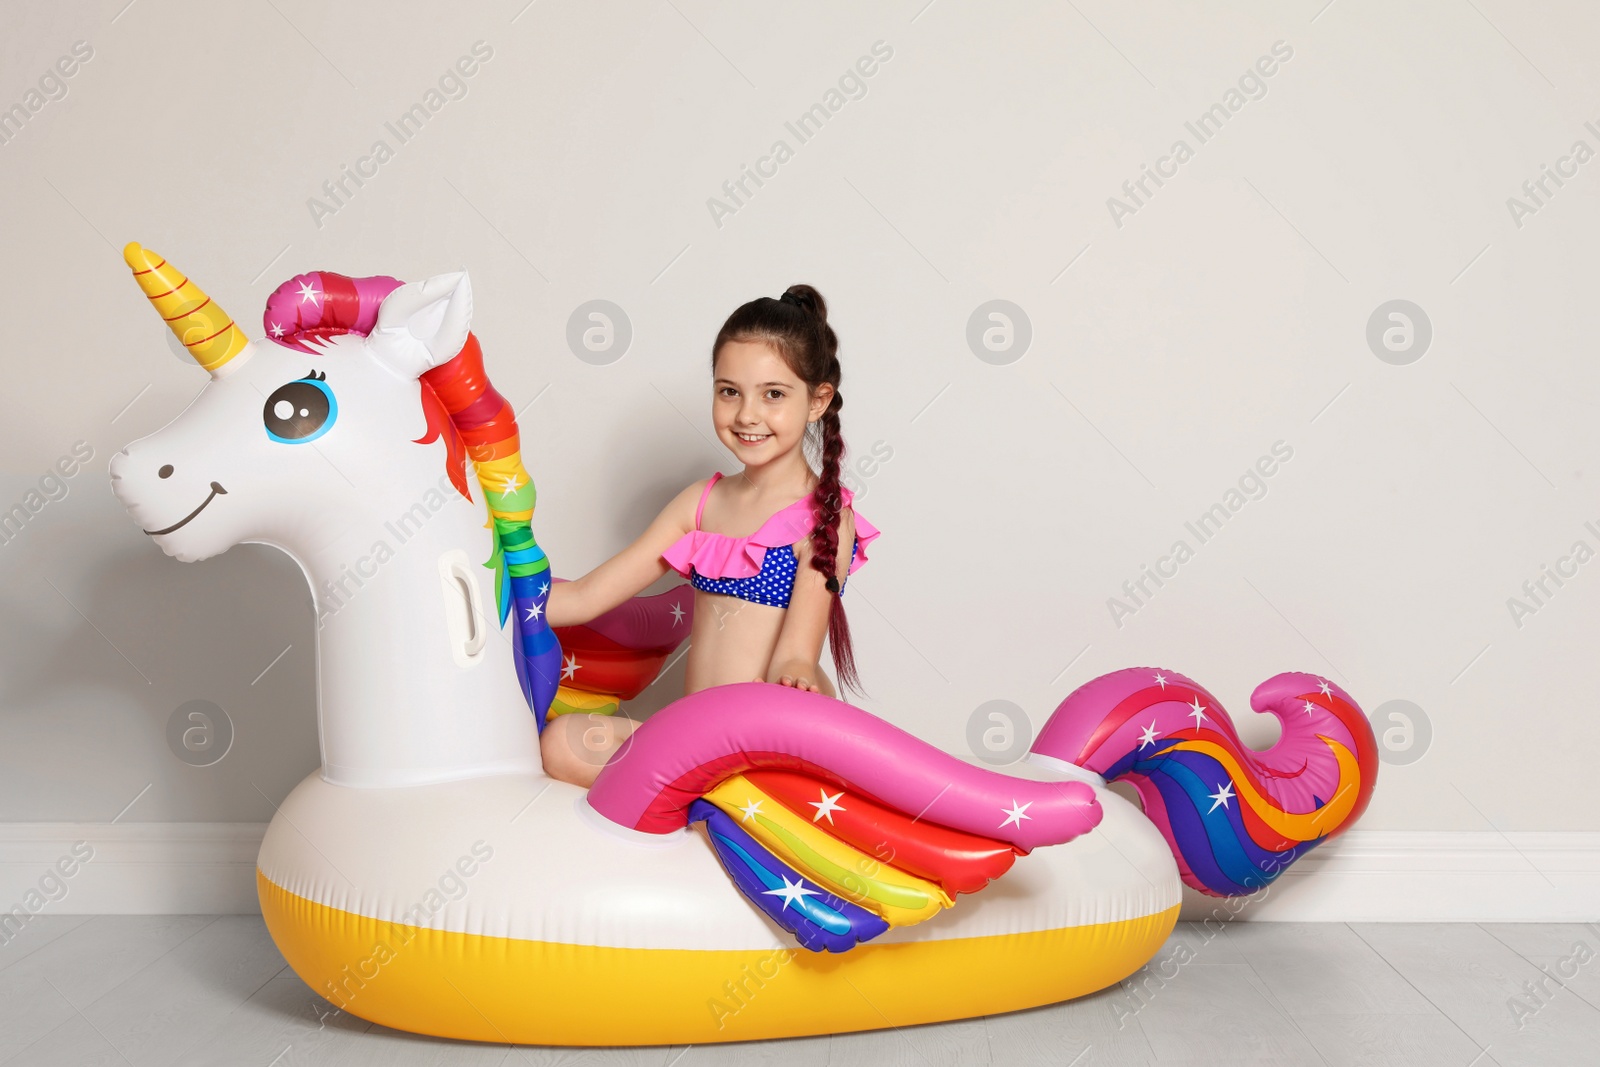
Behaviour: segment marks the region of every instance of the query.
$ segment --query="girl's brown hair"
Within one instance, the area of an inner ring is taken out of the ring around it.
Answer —
[[[809,565],[824,574],[833,597],[829,615],[828,640],[841,687],[860,691],[847,618],[841,597],[842,579],[837,573],[839,515],[842,503],[839,478],[845,448],[839,418],[843,403],[836,334],[827,322],[827,307],[820,293],[808,284],[791,285],[780,298],[760,297],[743,305],[733,312],[719,331],[712,352],[713,370],[718,352],[728,342],[762,342],[772,346],[813,395],[823,382],[833,387],[832,400],[819,420],[808,428],[806,442],[820,451],[819,483],[815,491],[817,519],[811,535],[812,552]]]

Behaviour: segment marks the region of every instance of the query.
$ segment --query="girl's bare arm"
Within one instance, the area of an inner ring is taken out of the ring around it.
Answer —
[[[547,605],[547,621],[551,627],[570,626],[585,623],[627,601],[664,575],[671,568],[661,555],[692,527],[695,509],[706,479],[688,486],[670,502],[633,543],[581,578],[553,584]]]
[[[795,550],[799,564],[790,600],[765,680],[821,692],[825,691],[820,675],[820,656],[827,631],[834,593],[827,591],[825,577],[810,565],[811,544],[808,538]],[[836,575],[842,583],[851,561],[855,534],[853,511],[847,508],[839,513],[839,558],[836,563]]]

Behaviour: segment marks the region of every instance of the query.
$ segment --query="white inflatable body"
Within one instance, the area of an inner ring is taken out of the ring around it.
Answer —
[[[1157,830],[1131,804],[1101,789],[1105,818],[1095,831],[1068,844],[1037,849],[992,886],[920,925],[898,928],[843,955],[807,953],[735,892],[702,833],[685,830],[665,843],[616,826],[588,808],[580,788],[538,775],[501,776],[393,790],[350,789],[311,775],[284,800],[262,846],[258,876],[265,915],[286,958],[317,993],[356,1015],[391,1027],[480,1040],[563,1045],[697,1043],[872,1029],[1002,1012],[1076,997],[1123,979],[1156,952],[1175,924],[1180,885],[1172,856]]]
[[[1029,813],[1013,799],[997,838],[1041,832],[1052,796],[1073,796],[1064,818],[1084,817],[1073,832],[1029,842],[1003,877],[916,925],[897,925],[847,951],[803,952],[789,934],[736,890],[705,833],[617,817],[626,783],[601,797],[614,757],[592,794],[546,776],[540,763],[538,725],[515,649],[532,644],[493,622],[502,576],[482,565],[504,537],[448,478],[447,449],[419,404],[419,378],[466,350],[472,298],[464,272],[372,294],[339,275],[302,275],[276,292],[264,326],[279,337],[285,313],[303,335],[335,309],[361,326],[300,349],[248,341],[234,322],[157,254],[132,244],[124,252],[146,294],[213,378],[179,419],[112,458],[113,486],[135,520],[169,556],[199,561],[241,542],[269,543],[292,555],[306,574],[317,605],[319,726],[323,766],[279,804],[259,854],[258,889],[267,926],[290,964],[313,989],[350,1013],[394,1028],[483,1041],[584,1045],[699,1043],[858,1030],[990,1014],[1073,998],[1124,979],[1154,955],[1177,921],[1181,877],[1172,839],[1093,773],[1066,761],[1114,736],[1122,751],[1144,751],[1159,724],[1141,709],[1194,723],[1174,750],[1210,745],[1199,687],[1142,671],[1116,685],[1141,687],[1140,722],[1061,724],[1052,743],[1037,742],[1025,778],[1003,778],[940,755],[953,783],[976,773],[1041,798]],[[881,720],[816,694],[747,682],[688,695],[640,727],[643,740],[667,711],[727,733],[711,708],[754,701],[763,721],[776,709],[809,722],[836,709],[881,732],[861,757],[895,775],[900,743]],[[1328,814],[1350,788],[1317,781],[1316,811],[1256,814],[1252,834],[1283,836]],[[522,488],[513,419],[509,438],[472,454],[482,481],[492,453],[508,488],[503,496],[485,481],[491,516]],[[900,811],[940,823],[939,797]],[[1235,811],[1206,800],[1218,833]],[[796,761],[816,757],[817,743],[790,750]],[[1100,695],[1101,705],[1130,707],[1130,697]],[[544,559],[535,549],[505,559]]]

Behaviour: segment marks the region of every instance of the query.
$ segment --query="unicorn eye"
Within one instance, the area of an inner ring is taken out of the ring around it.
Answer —
[[[264,406],[263,418],[268,437],[280,443],[305,443],[320,437],[330,429],[337,417],[337,403],[323,376],[314,371],[306,377],[283,385],[268,397]]]

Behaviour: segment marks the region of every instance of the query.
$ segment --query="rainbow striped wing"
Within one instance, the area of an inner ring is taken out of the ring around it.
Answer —
[[[888,923],[879,916],[826,891],[774,855],[748,835],[736,819],[704,799],[697,799],[690,805],[690,821],[703,821],[717,856],[737,888],[769,917],[793,934],[802,946],[813,951],[843,952],[888,930]]]
[[[614,714],[622,702],[632,700],[658,679],[666,662],[689,637],[693,619],[693,589],[685,583],[658,594],[633,597],[585,624],[554,628],[562,653],[561,680],[548,714],[552,716],[576,712]],[[553,578],[558,584],[566,579]]]
[[[843,952],[896,926],[918,923],[954,905],[956,894],[975,892],[1006,872],[1020,851],[1010,844],[917,820],[852,789],[794,771],[754,770],[731,776],[690,804],[689,820],[704,822],[709,841],[734,884],[760,909],[811,951]]]
[[[600,771],[586,798],[595,813],[633,832],[671,835],[694,819],[705,823],[715,852],[753,903],[808,946],[838,952],[891,928],[924,921],[952,906],[958,894],[980,890],[1032,849],[1072,841],[1100,824],[1104,812],[1086,781],[1036,781],[1008,776],[970,764],[853,705],[810,691],[752,681],[700,689],[663,708],[631,734],[626,758],[613,757]],[[881,928],[831,901],[856,907],[880,919]],[[802,899],[826,905],[827,913],[800,907]]]

